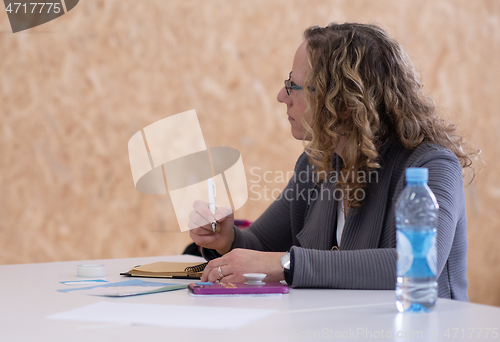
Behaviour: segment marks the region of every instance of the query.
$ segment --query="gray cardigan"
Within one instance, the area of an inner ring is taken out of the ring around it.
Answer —
[[[466,262],[467,245],[465,200],[461,167],[455,155],[449,150],[435,144],[423,144],[411,153],[398,143],[387,141],[379,150],[381,168],[366,190],[363,206],[349,210],[342,234],[339,251],[330,250],[336,243],[337,207],[338,201],[327,196],[316,196],[314,192],[324,189],[315,185],[312,175],[311,166],[305,153],[300,156],[296,164],[295,173],[280,197],[246,230],[235,229],[234,248],[245,248],[263,251],[287,251],[291,249],[293,262],[293,287],[360,289],[394,289],[396,278],[396,242],[394,208],[399,195],[404,187],[404,170],[408,167],[425,167],[429,169],[428,185],[435,195],[440,207],[437,237],[438,297],[468,301],[467,291]],[[334,169],[338,168],[339,158],[333,158]]]

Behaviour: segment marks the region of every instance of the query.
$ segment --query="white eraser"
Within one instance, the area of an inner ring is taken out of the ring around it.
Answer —
[[[101,264],[83,264],[77,266],[77,276],[79,277],[94,278],[105,277],[106,275],[106,266]]]

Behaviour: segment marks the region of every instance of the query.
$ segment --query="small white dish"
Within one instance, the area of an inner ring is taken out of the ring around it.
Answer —
[[[263,284],[262,280],[267,276],[267,274],[257,273],[248,273],[242,275],[244,276],[246,281],[245,284],[250,285],[259,285]]]

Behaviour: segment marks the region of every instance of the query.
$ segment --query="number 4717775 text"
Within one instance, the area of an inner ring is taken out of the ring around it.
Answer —
[[[60,3],[10,3],[5,10],[9,13],[23,13],[27,14],[28,13],[35,14],[50,13],[51,11],[54,13],[60,13],[61,11]]]

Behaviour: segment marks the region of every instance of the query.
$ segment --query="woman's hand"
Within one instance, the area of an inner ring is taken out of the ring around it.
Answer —
[[[285,252],[262,252],[253,250],[241,249],[235,249],[221,257],[210,261],[203,272],[201,279],[202,283],[207,281],[214,282],[220,279],[220,282],[245,282],[243,274],[250,273],[265,273],[267,275],[264,281],[279,281],[284,279],[280,261]],[[221,278],[219,274],[219,266],[223,277]]]
[[[193,203],[193,211],[189,214],[190,219],[188,226],[190,230],[190,236],[195,243],[200,246],[211,249],[215,249],[219,254],[223,255],[230,250],[234,240],[234,232],[233,228],[234,224],[234,214],[231,208],[227,207],[223,207],[217,208],[214,214],[210,211],[208,203],[200,200]],[[212,223],[215,219],[217,223],[215,233],[212,229]]]

